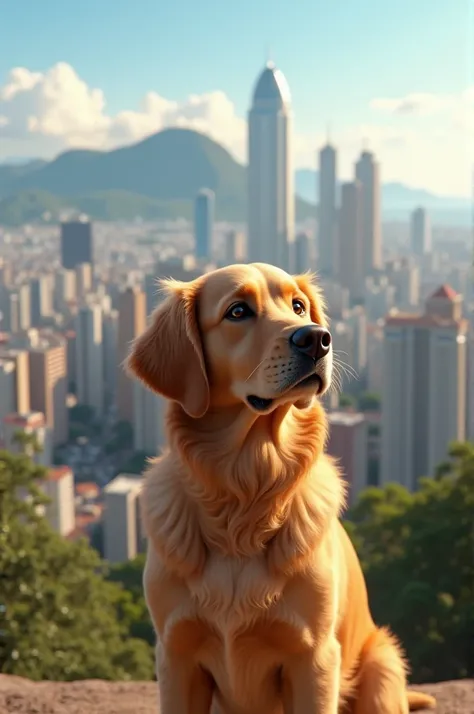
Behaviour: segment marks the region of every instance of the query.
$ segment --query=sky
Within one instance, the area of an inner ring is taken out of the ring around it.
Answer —
[[[239,161],[247,159],[246,118],[255,81],[269,57],[283,71],[291,88],[294,114],[294,163],[297,168],[317,166],[317,153],[328,133],[338,149],[339,173],[344,180],[353,177],[353,163],[364,144],[378,156],[384,181],[398,181],[445,195],[471,195],[474,148],[474,0],[238,0],[0,0],[0,161],[22,157],[51,158],[68,148],[108,149],[136,141],[167,126],[183,126],[202,131],[223,144]]]

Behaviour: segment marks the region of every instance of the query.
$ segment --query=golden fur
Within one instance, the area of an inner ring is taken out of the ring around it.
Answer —
[[[313,323],[326,326],[322,297],[308,275],[292,277],[269,265],[236,265],[209,273],[190,283],[164,282],[165,296],[145,333],[136,340],[128,363],[129,369],[155,391],[170,400],[167,417],[169,449],[149,467],[142,497],[142,508],[149,544],[144,582],[147,601],[158,639],[156,654],[162,714],[338,714],[405,714],[411,709],[435,705],[429,696],[406,692],[406,666],[399,646],[388,630],[376,628],[371,617],[363,575],[354,550],[338,519],[344,504],[344,486],[333,460],[323,452],[328,430],[324,411],[310,386],[290,386],[300,366],[288,338],[299,327]],[[325,390],[331,382],[332,351],[314,367]],[[225,317],[231,305],[244,300],[254,313],[249,319],[230,320]],[[268,408],[256,409],[246,401],[250,394],[272,401]]]

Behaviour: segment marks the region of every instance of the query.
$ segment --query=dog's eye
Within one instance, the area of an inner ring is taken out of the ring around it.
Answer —
[[[244,302],[239,302],[231,306],[225,315],[225,319],[233,321],[240,321],[250,317],[254,316],[254,313],[248,305]]]
[[[292,304],[293,304],[293,309],[296,315],[302,316],[306,314],[306,309],[304,304],[301,300],[295,299]]]

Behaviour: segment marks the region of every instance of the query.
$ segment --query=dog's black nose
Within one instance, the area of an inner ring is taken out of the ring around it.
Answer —
[[[331,335],[329,331],[323,327],[318,325],[313,324],[304,326],[296,330],[290,337],[290,344],[299,351],[311,357],[316,361],[319,360],[328,354],[331,343]]]

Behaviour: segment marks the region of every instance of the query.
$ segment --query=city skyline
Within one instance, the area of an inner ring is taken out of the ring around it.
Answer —
[[[469,3],[448,7],[440,1],[413,5],[405,1],[380,16],[372,0],[360,0],[343,16],[337,7],[330,9],[304,1],[296,10],[284,7],[276,14],[266,1],[251,9],[246,2],[239,5],[239,22],[233,9],[226,9],[212,20],[210,2],[201,3],[196,23],[182,23],[182,11],[191,16],[197,11],[184,2],[166,17],[146,0],[142,19],[132,16],[125,3],[119,2],[122,12],[107,12],[109,1],[100,6],[107,22],[91,23],[92,5],[87,1],[79,11],[65,13],[55,1],[38,6],[26,1],[4,7],[5,26],[11,29],[0,51],[0,161],[13,157],[52,157],[66,148],[105,148],[132,143],[167,126],[185,126],[202,131],[223,144],[240,161],[246,160],[246,115],[250,106],[253,83],[269,54],[289,81],[295,116],[294,156],[296,168],[314,167],[316,152],[324,143],[330,123],[332,140],[340,152],[341,177],[346,180],[365,141],[382,164],[384,181],[398,181],[446,195],[470,196],[473,136],[474,82],[469,61]],[[22,29],[22,43],[14,40],[16,26],[26,6],[32,18],[31,27]],[[242,27],[243,18],[252,10],[253,22]],[[206,58],[202,50],[212,39],[212,51]],[[150,43],[150,29],[154,29],[159,42]],[[135,35],[141,42],[126,43],[125,37]],[[309,42],[309,35],[317,32],[320,42]],[[88,42],[84,44],[81,29],[87,32]],[[74,23],[75,39],[67,30]],[[158,32],[166,22],[167,33]]]

